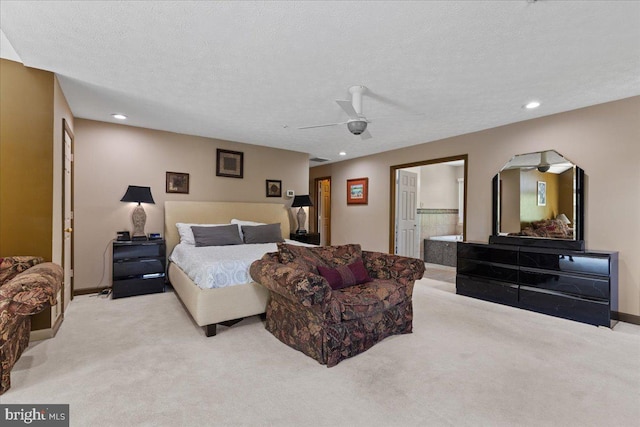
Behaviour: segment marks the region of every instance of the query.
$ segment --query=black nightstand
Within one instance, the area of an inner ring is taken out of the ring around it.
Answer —
[[[165,284],[165,253],[166,247],[165,240],[150,240],[146,241],[113,241],[113,261],[112,298],[116,298],[164,292]]]
[[[320,234],[318,233],[310,233],[302,234],[290,233],[290,239],[293,240],[305,243],[311,244],[320,245]]]

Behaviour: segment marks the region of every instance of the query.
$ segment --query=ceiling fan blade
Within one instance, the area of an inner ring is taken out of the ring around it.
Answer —
[[[326,127],[340,125],[346,124],[348,122],[341,122],[339,123],[334,123],[317,125],[307,126],[301,127],[296,128],[298,129],[308,129],[313,128]]]
[[[371,139],[372,137],[372,136],[368,130],[366,130],[360,134],[360,136],[362,140]]]
[[[341,100],[336,100],[336,103],[346,112],[350,119],[359,119],[361,118],[355,110],[353,106],[351,101]]]

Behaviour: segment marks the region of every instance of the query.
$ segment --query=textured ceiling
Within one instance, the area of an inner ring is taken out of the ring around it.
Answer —
[[[118,111],[130,116],[125,124],[295,150],[337,161],[342,150],[351,158],[471,132],[640,94],[640,1],[557,1],[301,2],[147,2],[92,1],[88,2],[20,1],[0,1],[0,27],[25,65],[57,73],[75,117],[114,122],[110,114]],[[363,113],[373,121],[368,128],[373,138],[364,141],[348,132],[345,126],[298,130],[302,126],[345,121],[346,115],[334,101],[349,98],[348,87],[363,84],[371,90],[363,99]],[[537,110],[526,110],[520,107],[533,98],[543,102]],[[395,115],[394,120],[372,120]]]

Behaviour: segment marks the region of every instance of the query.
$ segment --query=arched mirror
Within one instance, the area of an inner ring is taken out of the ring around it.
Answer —
[[[493,232],[489,242],[496,243],[568,248],[569,249],[584,250],[584,230],[583,191],[584,171],[556,151],[550,150],[539,152],[516,155],[506,164],[493,179]]]

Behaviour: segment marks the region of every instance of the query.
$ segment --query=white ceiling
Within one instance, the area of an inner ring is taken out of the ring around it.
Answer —
[[[0,27],[25,65],[57,73],[75,117],[112,122],[111,113],[120,112],[130,116],[125,124],[300,151],[337,161],[431,141],[640,94],[640,1],[539,1],[319,2],[255,2],[105,1],[71,2],[0,1]],[[424,113],[405,119],[374,121],[368,126],[373,138],[364,141],[348,132],[345,126],[298,130],[302,126],[343,121],[347,118],[334,99],[349,99],[348,87],[363,84],[371,90],[363,99],[364,114],[369,118]],[[543,104],[537,110],[524,110],[521,106],[534,98]],[[3,57],[9,51],[3,40]]]

